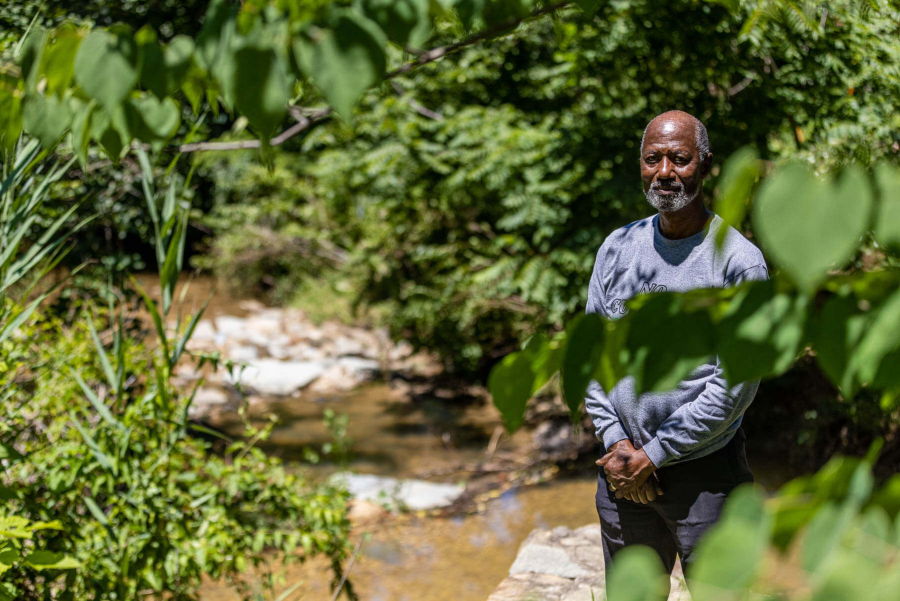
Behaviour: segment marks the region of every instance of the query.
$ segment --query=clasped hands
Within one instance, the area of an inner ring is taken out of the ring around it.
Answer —
[[[624,439],[612,445],[608,453],[595,462],[603,468],[610,488],[615,494],[616,498],[625,498],[634,502],[647,503],[656,499],[656,497],[663,494],[655,473],[656,467],[642,449],[635,449],[630,440]]]

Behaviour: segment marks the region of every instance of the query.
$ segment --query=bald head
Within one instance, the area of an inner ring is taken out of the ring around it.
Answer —
[[[691,205],[702,206],[702,182],[710,173],[712,157],[706,128],[698,119],[683,111],[669,111],[654,118],[645,129],[641,145],[641,174],[645,194],[649,203],[661,212],[677,212]]]
[[[686,127],[692,130],[700,161],[705,161],[710,151],[710,147],[707,129],[701,121],[692,115],[686,112],[678,110],[672,110],[660,114],[650,121],[644,131],[641,143],[641,153],[643,153],[644,145],[648,131],[658,129],[663,131]]]

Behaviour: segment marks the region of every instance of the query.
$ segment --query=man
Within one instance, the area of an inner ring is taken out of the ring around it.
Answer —
[[[625,378],[606,393],[594,379],[587,390],[586,406],[607,453],[596,463],[604,469],[599,473],[596,503],[602,528],[604,556],[608,567],[619,550],[628,545],[641,544],[655,548],[670,573],[679,554],[686,576],[690,576],[692,553],[699,538],[718,518],[727,494],[739,484],[754,480],[744,453],[744,434],[740,427],[742,416],[757,391],[758,381],[733,384],[726,382],[716,359],[697,367],[674,391],[635,395],[633,378]],[[586,313],[599,313],[613,320],[626,312],[625,301],[637,294],[734,285],[740,281],[767,279],[768,273],[762,253],[735,229],[728,226],[721,248],[715,245],[716,234],[723,225],[721,218],[708,210],[704,204],[702,182],[710,174],[712,158],[706,128],[697,118],[679,110],[659,114],[647,125],[641,145],[641,173],[646,199],[659,213],[615,230],[599,247],[590,283]]]

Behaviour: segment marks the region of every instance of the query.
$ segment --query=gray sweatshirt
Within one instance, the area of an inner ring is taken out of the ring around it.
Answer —
[[[733,436],[758,388],[758,380],[731,385],[725,380],[717,359],[699,366],[672,391],[636,395],[632,376],[623,379],[607,394],[595,379],[591,381],[586,393],[586,408],[596,428],[596,434],[606,448],[627,437],[638,448],[643,448],[652,462],[658,467],[707,455],[725,446]],[[614,320],[626,312],[625,301],[640,292],[685,291],[700,288],[730,286],[745,280],[763,280],[769,278],[765,262],[760,250],[730,225],[721,248],[715,246],[716,233],[725,223],[715,214],[707,228],[688,238],[676,240],[665,238],[658,230],[658,214],[634,222],[612,232],[603,242],[598,250],[589,287],[586,313],[598,313]],[[669,340],[670,344],[677,345],[679,340]]]

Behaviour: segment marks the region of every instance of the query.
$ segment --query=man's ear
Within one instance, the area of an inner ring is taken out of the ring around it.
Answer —
[[[706,158],[701,165],[701,175],[702,179],[706,179],[710,175],[711,171],[712,161],[713,157],[713,153],[708,153]]]

